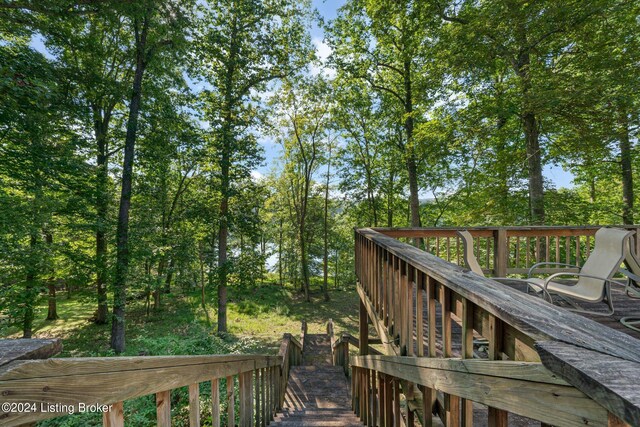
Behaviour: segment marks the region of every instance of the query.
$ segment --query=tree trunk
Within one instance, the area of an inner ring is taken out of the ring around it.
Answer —
[[[31,259],[29,265],[27,267],[26,282],[23,327],[23,338],[31,338],[33,326],[35,301],[37,293],[36,278],[36,265],[35,254],[37,247],[37,235],[33,232],[30,237],[30,247]]]
[[[417,161],[413,145],[414,120],[413,117],[411,69],[411,61],[405,59],[404,64],[405,108],[405,113],[406,117],[405,122],[406,141],[405,148],[406,164],[408,173],[410,197],[410,205],[411,227],[420,227],[420,211],[418,190]],[[419,245],[420,239],[414,239],[414,244]]]
[[[223,135],[224,143],[221,165],[221,197],[218,240],[218,269],[219,273],[218,288],[218,311],[217,328],[219,333],[227,333],[227,291],[228,261],[227,257],[228,235],[228,218],[229,212],[228,205],[229,201],[230,183],[229,171],[230,167],[230,150],[231,150],[228,132]]]
[[[278,264],[279,278],[280,286],[284,286],[283,279],[283,255],[282,257],[283,251],[283,219],[281,218],[279,222],[279,232],[278,255]]]
[[[51,274],[48,280],[47,286],[48,288],[48,312],[46,320],[58,320],[57,309],[56,293],[55,280],[55,276],[53,273],[53,268],[51,268]],[[45,240],[47,245],[50,251],[53,244],[53,235],[49,232],[45,232]]]
[[[325,191],[324,210],[324,233],[323,240],[324,238],[323,269],[323,292],[325,301],[329,301],[330,297],[328,291],[328,203],[330,178],[331,156],[331,145],[329,145],[328,154],[328,159],[326,183]]]
[[[632,159],[631,144],[629,134],[629,124],[626,112],[623,108],[619,116],[619,145],[621,156],[621,171],[622,185],[623,207],[623,224],[634,224],[634,215],[633,211],[634,205],[633,177],[632,170]]]
[[[535,225],[543,225],[545,222],[544,191],[542,173],[542,167],[541,152],[539,142],[539,138],[538,121],[533,113],[526,113],[523,119],[524,130],[525,134],[528,171],[529,179],[529,195],[531,214],[531,223]]]
[[[525,137],[527,161],[530,210],[530,222],[534,225],[543,225],[545,222],[544,191],[542,173],[542,156],[539,139],[539,122],[535,112],[530,109],[531,81],[529,69],[530,67],[530,53],[526,51],[520,54],[515,63],[515,72],[519,76],[521,83],[523,102],[525,106],[522,116],[522,121]],[[526,45],[526,38],[523,34],[523,39],[522,43]]]
[[[106,231],[109,201],[108,200],[108,150],[107,135],[110,117],[110,111],[105,111],[103,118],[97,105],[93,105],[94,125],[94,130],[98,152],[97,154],[96,189],[96,276],[97,298],[98,306],[95,320],[97,324],[106,324],[108,311],[107,296],[107,277],[108,273],[107,264],[107,244]]]
[[[302,288],[304,292],[305,301],[310,303],[309,284],[309,272],[307,254],[307,245],[305,233],[305,222],[304,220],[300,222],[299,236],[301,255],[301,264],[302,284]]]
[[[168,295],[171,291],[171,284],[174,272],[175,265],[175,261],[173,257],[169,261],[168,269],[166,275],[164,287],[164,293]]]
[[[387,227],[392,228],[393,226],[393,187],[395,176],[394,172],[389,170],[389,187],[387,193]]]
[[[139,35],[136,28],[136,66],[129,112],[125,142],[121,193],[119,209],[117,232],[117,246],[116,265],[113,290],[114,290],[113,313],[111,336],[110,344],[117,354],[123,352],[125,348],[125,321],[126,299],[126,288],[128,276],[129,255],[128,238],[129,216],[132,187],[134,152],[142,93],[142,83],[147,61],[146,54],[146,41],[149,19],[146,15]]]

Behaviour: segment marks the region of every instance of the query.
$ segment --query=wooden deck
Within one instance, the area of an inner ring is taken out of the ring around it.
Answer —
[[[615,312],[613,316],[601,316],[576,312],[576,314],[586,317],[606,327],[614,329],[640,340],[640,332],[627,328],[619,320],[624,317],[636,315],[640,318],[640,299],[629,298],[621,287],[612,289]],[[452,352],[454,357],[460,357],[461,353],[462,334],[461,321],[454,314],[452,328]],[[436,354],[442,358],[442,338],[440,332],[442,328],[441,321],[442,317],[440,304],[436,304]],[[480,336],[476,333],[474,347],[474,357],[479,358],[487,358],[487,347]],[[422,341],[424,345],[424,354],[429,354],[428,347],[428,338],[426,334],[428,330],[428,311],[426,303],[423,307],[423,330],[425,334]],[[604,302],[597,304],[580,304],[584,308],[595,311],[606,312],[608,308]],[[514,283],[503,284],[526,294],[526,286],[514,281]],[[414,317],[414,354],[419,354],[416,346],[418,341],[415,335],[416,328]],[[423,290],[423,301],[427,300]],[[416,305],[416,297],[415,292],[413,298]],[[561,307],[567,304],[560,303]],[[531,298],[530,295],[524,298]]]
[[[640,299],[636,298],[631,298],[627,296],[622,287],[617,286],[612,288],[613,304],[615,312],[612,316],[602,316],[577,312],[575,313],[595,321],[605,326],[619,331],[640,340],[640,332],[631,329],[626,327],[620,323],[620,318],[631,316],[636,316],[640,317]],[[592,304],[586,303],[580,303],[580,306],[588,310],[606,313],[608,309],[605,303]],[[507,285],[522,292],[526,292],[525,286],[520,283],[511,283]],[[561,302],[558,305],[567,307],[568,305]]]
[[[350,360],[365,388],[357,390],[356,400],[364,402],[365,416],[376,416],[367,403],[370,397],[379,398],[381,404],[388,404],[387,389],[378,396],[374,390],[378,385],[371,379],[376,372],[401,382],[401,391],[415,406],[412,410],[425,415],[426,426],[434,425],[427,414],[432,410],[448,425],[468,425],[470,417],[488,420],[490,425],[507,425],[507,416],[511,425],[531,425],[531,420],[554,425],[640,425],[640,392],[634,379],[640,376],[640,333],[621,325],[619,319],[640,314],[640,300],[626,297],[623,286],[613,288],[613,302],[616,312],[614,316],[600,316],[569,311],[568,306],[555,306],[538,297],[525,293],[525,282],[500,283],[478,275],[405,243],[371,229],[356,230],[356,267],[360,300],[360,342],[368,342],[368,320],[373,325],[387,354],[382,359],[364,355]],[[578,258],[577,253],[589,252],[589,244],[576,239],[576,254],[542,250],[552,247],[553,236],[537,236],[546,230],[535,230],[534,255],[525,257],[526,265],[514,264],[509,253],[508,235],[497,229],[493,265],[522,269],[529,268],[532,262],[556,258]],[[603,304],[581,304],[582,308],[605,313],[608,306]],[[545,378],[530,376],[524,369],[539,368]],[[534,388],[540,392],[535,405],[530,405]],[[399,400],[394,386],[390,401],[395,406]],[[481,379],[487,383],[483,389],[472,389]],[[418,230],[416,237],[427,238],[429,234]],[[415,384],[421,393],[415,394],[410,384]],[[477,370],[495,366],[489,373]],[[556,386],[566,388],[561,391],[552,391]],[[470,387],[457,387],[467,381]],[[530,230],[517,230],[520,235]],[[613,376],[612,369],[622,374]],[[506,271],[517,275],[522,271]],[[515,245],[516,260],[519,246]],[[400,411],[394,407],[392,415]]]

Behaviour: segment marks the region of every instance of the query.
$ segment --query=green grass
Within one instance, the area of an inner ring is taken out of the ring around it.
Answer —
[[[333,319],[337,333],[348,332],[356,334],[358,322],[358,296],[354,288],[330,290],[331,301],[326,302],[318,290],[318,282],[314,281],[312,303],[305,302],[302,294],[290,286],[283,287],[268,283],[245,289],[229,287],[228,320],[228,334],[220,335],[215,333],[216,311],[211,292],[207,295],[208,310],[211,324],[207,324],[207,316],[202,308],[198,288],[187,291],[174,288],[175,293],[162,296],[161,310],[153,310],[146,316],[144,299],[131,301],[127,306],[126,329],[126,352],[122,355],[239,354],[276,353],[283,334],[287,332],[299,337],[301,321],[306,319],[309,333],[325,332],[328,319]],[[34,338],[61,337],[64,348],[59,357],[115,356],[109,348],[110,325],[97,325],[91,321],[97,304],[94,293],[82,292],[73,294],[70,300],[62,292],[58,299],[57,311],[60,317],[57,321],[46,321],[47,299],[43,296],[37,307],[34,325]],[[125,418],[128,425],[155,425],[155,403],[153,394],[125,401]],[[100,413],[86,413],[55,418],[38,423],[40,427],[102,426]],[[172,425],[177,426],[188,426],[188,393],[185,387],[172,391]],[[201,386],[201,418],[204,425],[210,425],[210,388],[204,382]],[[0,324],[0,337],[17,338],[21,336],[21,329]],[[222,401],[223,424],[226,425],[226,403]],[[225,391],[224,379],[220,390]]]
[[[321,293],[314,288],[311,303],[305,302],[302,294],[291,287],[267,283],[246,289],[229,288],[228,319],[228,334],[221,336],[215,335],[216,319],[216,308],[211,295],[207,295],[208,310],[211,324],[207,325],[207,317],[201,306],[199,290],[185,291],[175,288],[175,293],[162,296],[161,308],[146,315],[143,299],[131,301],[127,306],[126,329],[126,355],[202,354],[223,353],[271,353],[275,352],[284,333],[300,334],[301,320],[307,320],[309,334],[325,332],[327,320],[333,319],[336,332],[349,332],[355,334],[357,330],[358,296],[353,288],[330,290],[331,301],[325,302]],[[60,293],[57,309],[60,318],[55,321],[46,321],[47,301],[44,296],[36,308],[36,319],[34,323],[34,338],[61,338],[64,348],[59,357],[113,356],[109,348],[110,325],[97,325],[90,320],[96,308],[96,299],[92,293],[74,293],[71,299]],[[1,326],[0,337],[17,338],[21,336],[20,328]]]

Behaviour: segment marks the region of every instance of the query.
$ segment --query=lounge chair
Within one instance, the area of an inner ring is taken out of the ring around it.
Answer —
[[[466,267],[474,273],[483,277],[486,277],[481,267],[478,262],[473,250],[473,237],[467,230],[455,231],[461,239],[463,246],[463,257]],[[524,279],[501,277],[489,277],[493,280],[510,284],[517,282],[527,283]]]
[[[628,297],[633,298],[640,298],[640,262],[637,257],[631,246],[631,239],[628,239],[625,245],[625,263],[626,269],[622,268],[620,270],[627,278],[627,285],[625,290]],[[620,322],[625,326],[640,332],[640,315],[621,317]]]
[[[572,306],[571,310],[598,315],[612,315],[614,311],[613,302],[611,296],[611,284],[615,283],[624,286],[624,284],[612,280],[613,275],[619,270],[621,263],[625,256],[625,248],[632,233],[634,232],[615,228],[601,228],[596,232],[594,249],[582,267],[568,265],[563,263],[547,262],[537,263],[530,268],[527,280],[531,289],[553,303],[552,295],[556,295],[567,302]],[[542,265],[554,265],[570,266],[578,271],[566,271],[555,273],[543,279],[531,276],[536,274],[535,270]],[[592,303],[606,302],[610,310],[605,313],[583,309],[574,300]],[[576,282],[572,284],[562,283],[556,279],[577,278]]]
[[[473,251],[473,238],[467,230],[457,231],[456,232],[461,239],[463,246],[463,258],[467,268],[472,271],[472,272],[484,277],[484,273],[482,269],[477,260]]]

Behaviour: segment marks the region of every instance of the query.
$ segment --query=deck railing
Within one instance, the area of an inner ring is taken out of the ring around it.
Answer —
[[[546,302],[541,299],[475,274],[392,237],[410,238],[434,236],[434,230],[388,230],[356,229],[356,269],[360,299],[360,343],[368,341],[368,322],[373,323],[388,356],[362,356],[350,358],[353,371],[354,408],[367,425],[399,426],[402,418],[410,426],[415,412],[424,426],[432,425],[432,413],[439,415],[446,426],[472,426],[474,406],[485,405],[489,426],[506,426],[510,413],[558,426],[599,425],[609,426],[640,425],[640,341]],[[554,239],[546,239],[543,230],[525,229],[511,230],[500,229],[495,232],[502,237],[542,236],[547,249]],[[559,236],[589,236],[596,228],[569,229],[545,228],[544,232]],[[409,411],[401,415],[401,400],[406,400]]]
[[[485,273],[500,277],[510,274],[524,274],[536,262],[557,262],[581,266],[589,255],[594,246],[594,234],[601,226],[577,226],[573,227],[542,226],[538,227],[473,227],[465,228],[474,238],[474,253]],[[458,265],[464,266],[462,241],[455,232],[461,228],[445,228],[374,228],[375,231],[406,242],[416,238],[422,239],[422,248],[433,255]],[[637,226],[615,226],[635,231],[634,242],[636,252],[640,254],[640,239],[635,239],[639,230]],[[539,270],[545,272],[558,271],[551,268]]]
[[[210,383],[211,390],[212,426],[220,427],[220,380],[226,378],[227,417],[235,425],[235,400],[239,401],[239,426],[263,426],[273,419],[276,411],[282,407],[290,366],[301,363],[301,347],[299,342],[289,334],[285,334],[278,356],[249,355],[174,356],[98,358],[57,358],[41,360],[15,360],[0,367],[0,400],[3,404],[0,413],[0,426],[16,426],[86,410],[103,412],[103,426],[124,426],[123,401],[137,397],[156,394],[157,426],[171,426],[171,390],[188,385],[189,392],[189,422],[191,426],[200,426],[200,383]],[[235,392],[237,380],[239,395]]]

